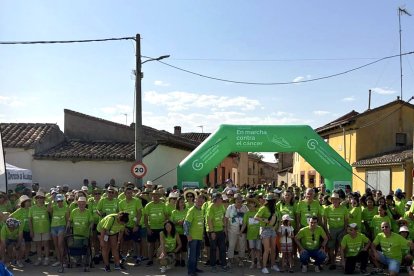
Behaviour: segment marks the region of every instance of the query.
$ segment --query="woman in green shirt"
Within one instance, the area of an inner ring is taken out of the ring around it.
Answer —
[[[187,253],[187,238],[184,234],[183,224],[188,210],[186,207],[184,197],[180,196],[177,201],[176,205],[176,209],[172,211],[171,219],[180,238],[181,242],[181,249],[179,253],[178,254],[177,253],[175,266],[180,266],[185,267],[185,260]]]
[[[120,263],[119,248],[120,244],[123,239],[123,233],[125,226],[129,220],[129,213],[125,212],[120,212],[116,214],[111,214],[106,216],[99,222],[97,226],[97,230],[99,234],[100,245],[106,272],[110,272],[109,259],[109,251],[111,251],[114,257],[115,265],[115,270],[119,270],[123,269],[123,265]]]
[[[68,207],[64,203],[64,196],[61,194],[57,194],[52,200],[54,201],[48,204],[48,211],[51,217],[51,235],[53,240],[57,262],[53,263],[52,266],[53,267],[59,266],[62,263],[64,254],[64,237],[65,229],[69,216]]]
[[[50,229],[50,225],[49,214],[46,206],[45,205],[45,196],[43,192],[39,191],[35,196],[36,204],[30,207],[29,212],[29,219],[30,233],[33,240],[35,242],[38,260],[34,264],[36,267],[42,263],[42,247],[44,259],[43,260],[43,265],[45,266],[49,265],[49,251]]]
[[[170,221],[164,222],[164,227],[160,234],[160,246],[158,251],[159,253],[159,259],[161,267],[160,266],[161,273],[165,273],[167,269],[170,269],[170,265],[172,265],[175,256],[174,255],[181,251],[181,241],[179,235],[176,231],[174,224]]]
[[[29,209],[31,206],[31,199],[26,195],[22,195],[19,199],[19,208],[9,216],[12,217],[20,221],[23,225],[23,236],[25,243],[25,250],[24,259],[27,260],[30,252],[32,239],[30,235],[29,218]]]

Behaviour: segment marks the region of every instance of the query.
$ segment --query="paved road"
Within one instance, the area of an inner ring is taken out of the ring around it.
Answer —
[[[113,271],[110,273],[105,273],[100,265],[94,269],[93,267],[89,273],[84,273],[82,268],[75,268],[65,269],[65,273],[61,274],[57,273],[57,269],[53,267],[49,266],[48,267],[42,266],[37,267],[29,265],[22,269],[12,267],[11,269],[14,275],[29,275],[33,276],[42,275],[75,275],[79,276],[79,274],[94,276],[110,275],[160,275],[183,276],[187,275],[186,268],[173,268],[167,271],[167,273],[161,274],[158,266],[148,267],[144,265],[135,268],[131,263],[127,263],[127,270],[121,271]],[[249,264],[242,268],[238,267],[233,268],[230,272],[223,272],[213,273],[209,271],[209,268],[200,263],[199,268],[203,269],[204,273],[198,275],[201,276],[227,276],[233,275],[254,276],[263,275],[259,269],[249,269]],[[331,271],[326,269],[317,274],[313,270],[313,266],[309,266],[309,272],[306,274],[333,275],[343,274],[343,270]],[[300,272],[298,264],[295,269],[295,273],[280,273],[272,271],[270,275],[282,274],[287,275],[299,275],[303,276],[305,274]],[[407,275],[407,273],[402,273],[399,275]]]

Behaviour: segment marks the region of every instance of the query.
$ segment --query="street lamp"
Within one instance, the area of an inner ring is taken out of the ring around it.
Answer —
[[[143,76],[141,69],[141,65],[147,62],[152,61],[158,61],[165,58],[169,58],[169,55],[164,55],[157,58],[151,58],[141,63],[140,39],[140,34],[136,34],[136,67],[135,90],[135,162],[142,162],[143,160],[142,121],[142,91],[141,80]],[[143,187],[142,178],[137,178],[137,187]]]

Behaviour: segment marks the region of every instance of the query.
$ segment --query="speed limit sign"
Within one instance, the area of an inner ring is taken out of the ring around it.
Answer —
[[[147,172],[147,167],[141,162],[135,162],[131,167],[131,171],[132,175],[136,178],[141,178],[145,176]]]

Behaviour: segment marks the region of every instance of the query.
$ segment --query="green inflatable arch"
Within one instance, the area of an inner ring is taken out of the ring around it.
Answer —
[[[204,187],[204,177],[211,171],[225,158],[232,152],[297,152],[314,168],[324,177],[327,188],[331,190],[334,188],[342,188],[347,184],[351,185],[352,175],[352,167],[316,133],[310,126],[276,126],[256,125],[252,126],[240,125],[221,125],[217,131],[212,134],[189,155],[180,163],[177,169],[177,175],[178,185],[180,188],[188,186],[193,187]]]

